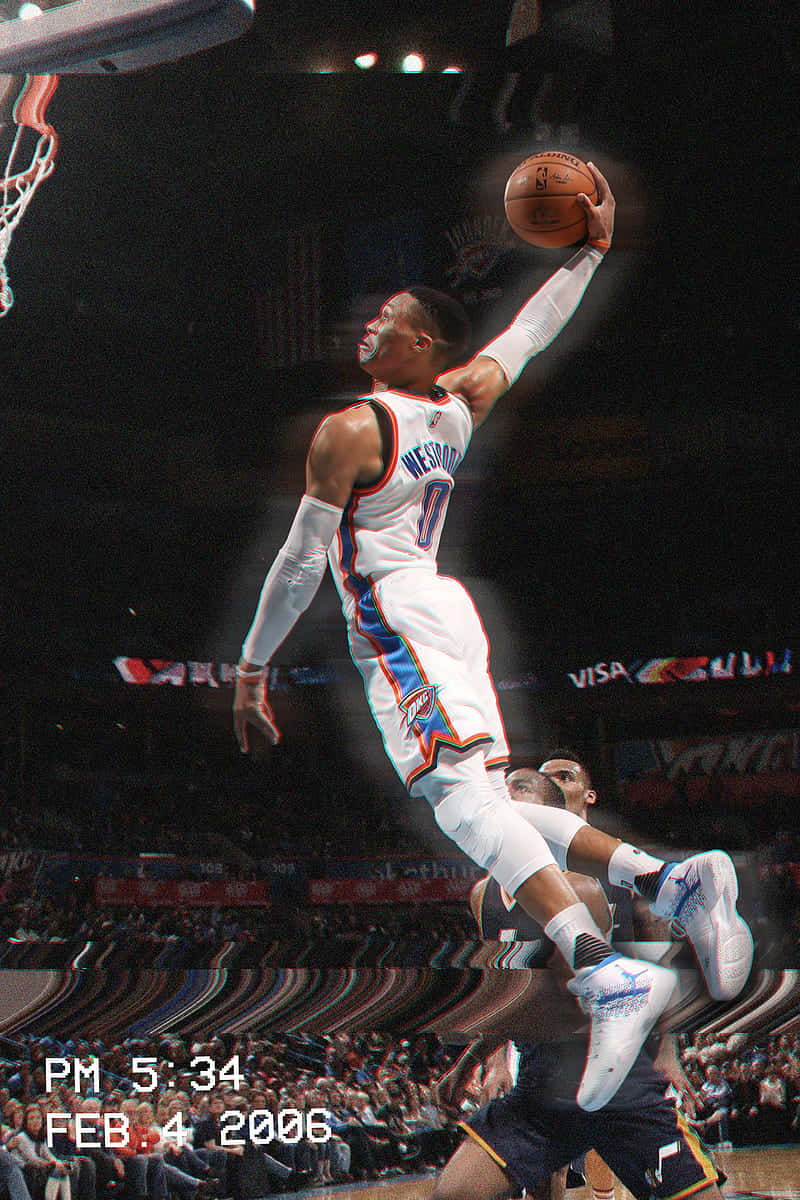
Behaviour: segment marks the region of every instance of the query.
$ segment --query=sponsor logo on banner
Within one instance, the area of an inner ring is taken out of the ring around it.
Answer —
[[[100,904],[133,904],[178,907],[182,905],[194,906],[250,906],[267,907],[270,903],[269,885],[263,881],[228,881],[220,880],[200,882],[188,880],[159,880],[100,878],[95,882],[95,901]]]
[[[116,670],[126,683],[135,685],[172,686],[204,686],[214,688],[233,686],[236,681],[236,664],[224,662],[203,662],[175,660],[145,659],[119,656],[112,660]],[[336,672],[330,667],[296,667],[286,668],[271,668],[269,675],[269,691],[274,692],[287,690],[292,686],[308,686],[328,683],[336,680]]]
[[[626,665],[620,661],[602,661],[567,673],[567,678],[576,689],[588,689],[620,679],[637,684],[699,683],[718,680],[745,679],[793,673],[792,651],[788,648],[780,652],[767,651],[762,654],[740,651],[714,656],[654,658],[644,661],[640,659]]]
[[[658,773],[671,780],[687,775],[750,774],[796,771],[800,765],[800,734],[796,731],[785,730],[736,735],[712,739],[664,739],[639,743],[622,743],[616,750],[618,770],[622,777],[632,777]]]
[[[363,858],[327,860],[325,867],[326,880],[349,879],[369,879],[381,881],[406,880],[410,879],[452,881],[458,884],[464,881],[473,882],[483,877],[484,871],[466,858],[419,859],[420,858]]]
[[[387,880],[328,879],[324,880],[309,880],[308,885],[308,902],[321,904],[350,902],[388,904],[424,901],[442,901],[463,902],[468,899],[471,884],[470,880],[422,879],[414,880],[400,879]]]

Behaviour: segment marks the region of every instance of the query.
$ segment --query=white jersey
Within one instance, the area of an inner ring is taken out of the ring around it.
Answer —
[[[454,482],[453,476],[469,444],[473,427],[470,410],[461,398],[438,389],[430,399],[390,389],[364,401],[382,409],[390,420],[393,436],[392,455],[379,482],[368,488],[354,488],[339,530],[329,552],[329,562],[347,617],[351,617],[357,594],[364,581],[377,582],[391,571],[415,567],[435,571],[440,536]]]
[[[371,487],[354,489],[329,552],[329,562],[342,599],[352,657],[362,674],[370,707],[382,734],[387,753],[409,789],[436,768],[441,750],[460,755],[481,746],[487,765],[505,765],[509,752],[488,665],[488,641],[469,595],[458,581],[438,574],[436,558],[454,474],[468,446],[472,431],[472,416],[464,400],[442,391],[429,399],[389,390],[367,400],[385,413],[392,427],[392,452],[381,479]]]

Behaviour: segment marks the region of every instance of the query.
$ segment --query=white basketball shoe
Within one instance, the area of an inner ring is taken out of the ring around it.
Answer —
[[[691,942],[711,995],[716,1000],[731,1000],[740,992],[750,973],[753,956],[753,940],[749,927],[737,912],[738,883],[734,866],[728,855],[721,851],[712,851],[691,857],[680,863],[673,864],[663,878],[651,907],[655,916],[668,921],[676,934],[685,933]]]
[[[577,1095],[577,1104],[585,1110],[595,1111],[605,1106],[612,1098],[630,1071],[650,1030],[667,1005],[676,983],[676,977],[670,970],[612,953],[598,965],[580,969],[567,985],[576,996],[591,1022],[588,1056]]]

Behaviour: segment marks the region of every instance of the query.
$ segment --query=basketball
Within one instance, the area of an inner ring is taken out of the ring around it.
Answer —
[[[517,235],[525,241],[539,247],[557,248],[569,245],[586,237],[587,229],[585,213],[576,196],[584,192],[594,204],[598,199],[594,178],[585,163],[569,153],[549,151],[535,154],[521,162],[510,175],[505,188],[504,203],[507,220]]]

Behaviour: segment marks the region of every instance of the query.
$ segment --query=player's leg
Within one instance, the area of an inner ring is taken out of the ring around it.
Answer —
[[[615,1178],[613,1173],[598,1153],[594,1150],[589,1150],[586,1155],[585,1162],[585,1171],[586,1181],[591,1191],[592,1200],[614,1200],[615,1192]]]
[[[577,1102],[588,1109],[603,1107],[621,1084],[652,1025],[665,1007],[674,987],[673,973],[614,955],[584,904],[580,903],[543,837],[524,817],[485,767],[485,748],[496,742],[496,698],[488,676],[488,651],[485,635],[466,591],[453,580],[401,579],[377,587],[370,596],[377,636],[350,627],[351,651],[364,676],[370,708],[381,731],[387,753],[408,788],[422,793],[432,806],[438,826],[476,863],[491,873],[543,928],[575,972],[574,986],[592,1022],[590,1054]],[[564,812],[572,837],[583,824],[580,818]]]
[[[593,1111],[607,1104],[627,1074],[651,1028],[667,1004],[676,983],[673,973],[657,966],[618,955],[612,949],[552,855],[542,835],[523,816],[519,806],[500,794],[486,771],[480,749],[466,754],[440,752],[435,768],[419,780],[418,787],[432,805],[437,823],[469,857],[490,873],[543,928],[575,974],[568,986],[578,997],[591,1022],[589,1054],[577,1097],[580,1107]],[[582,820],[567,812],[566,816],[580,826]]]
[[[577,829],[563,818],[568,815],[560,810],[541,807],[532,817],[557,858],[563,855],[570,870],[607,879],[610,884],[628,888],[649,901],[655,917],[674,923],[691,941],[711,995],[718,1000],[731,1000],[741,991],[752,967],[753,941],[749,928],[737,911],[738,883],[734,866],[728,855],[717,850],[691,856],[682,862],[668,863],[584,823]]]
[[[441,1172],[433,1193],[433,1200],[502,1200],[523,1195],[523,1189],[512,1181],[505,1172],[485,1150],[468,1137],[458,1148]],[[550,1178],[524,1190],[524,1195],[530,1200],[565,1200],[565,1187],[567,1168],[563,1167],[554,1173]]]
[[[597,1150],[622,1183],[637,1200],[673,1200],[685,1196],[702,1196],[704,1200],[721,1200],[718,1184],[719,1176],[716,1166],[697,1135],[670,1101],[660,1096],[651,1103],[643,1095],[642,1105],[618,1111],[607,1109],[597,1128]]]
[[[518,1189],[495,1158],[472,1138],[467,1137],[458,1147],[439,1175],[433,1193],[433,1200],[502,1200],[518,1193]]]

